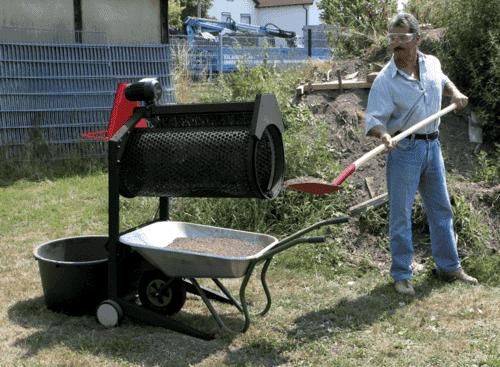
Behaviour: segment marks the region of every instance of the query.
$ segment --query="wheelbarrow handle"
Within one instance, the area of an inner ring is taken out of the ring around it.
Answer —
[[[267,260],[273,257],[274,255],[301,243],[322,243],[326,241],[326,238],[323,236],[317,236],[313,237],[300,237],[292,240],[285,243],[279,243],[279,246],[276,246],[268,250],[264,255],[258,258],[259,262],[263,260]]]
[[[324,226],[338,224],[345,223],[349,221],[349,217],[347,216],[340,216],[342,217],[338,217],[332,218],[318,222],[291,235],[285,238],[278,243],[282,244],[302,236],[307,233],[311,231]]]
[[[324,236],[314,236],[312,237],[305,237],[303,238],[303,242],[310,243],[322,243],[326,241],[326,237]]]
[[[318,222],[291,235],[278,242],[259,258],[259,261],[263,259],[267,259],[282,251],[291,247],[299,243],[309,242],[316,243],[325,241],[323,237],[323,241],[319,241],[319,237],[308,237],[304,238],[303,235],[316,229],[324,226],[329,225],[344,223],[348,222],[349,218],[348,216],[342,216],[340,217],[333,218]]]

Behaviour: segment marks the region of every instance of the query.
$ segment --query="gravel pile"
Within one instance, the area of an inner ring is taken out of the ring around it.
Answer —
[[[212,237],[210,238],[176,238],[172,243],[168,245],[168,248],[188,251],[211,254],[219,256],[234,257],[244,257],[254,255],[264,248],[261,244],[257,244],[237,239]]]

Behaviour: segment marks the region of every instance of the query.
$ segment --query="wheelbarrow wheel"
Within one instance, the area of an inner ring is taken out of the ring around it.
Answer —
[[[169,278],[160,271],[156,270],[154,271],[148,271],[143,273],[140,280],[138,290],[139,298],[143,306],[149,309],[169,315],[175,315],[183,306],[186,299],[186,288],[184,283],[181,278]]]

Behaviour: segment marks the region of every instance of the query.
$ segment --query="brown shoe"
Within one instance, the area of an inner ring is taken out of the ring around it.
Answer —
[[[415,291],[409,280],[401,280],[395,282],[395,288],[398,293],[411,296],[415,296]]]
[[[444,280],[449,281],[459,281],[468,284],[476,285],[479,283],[477,279],[465,273],[465,271],[461,268],[460,268],[455,271],[450,272],[440,271],[437,272],[439,277]]]

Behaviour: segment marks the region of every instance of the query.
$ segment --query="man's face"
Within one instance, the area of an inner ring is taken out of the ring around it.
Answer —
[[[420,41],[419,37],[415,34],[411,33],[408,26],[401,26],[399,27],[394,27],[389,30],[388,38],[390,43],[389,46],[390,50],[394,53],[395,57],[398,58],[403,57],[416,52]]]

